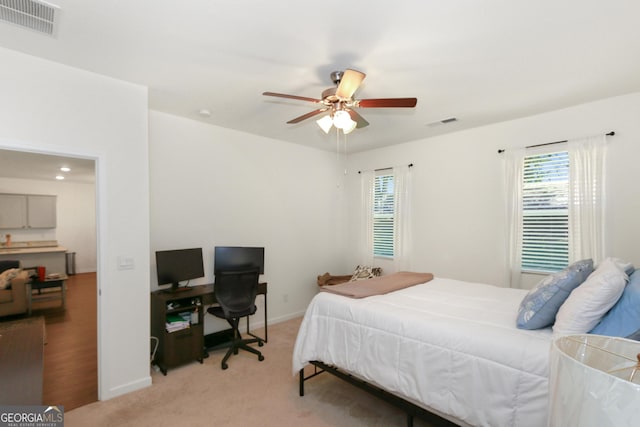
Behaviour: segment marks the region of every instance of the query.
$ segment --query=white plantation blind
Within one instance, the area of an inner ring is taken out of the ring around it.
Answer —
[[[394,257],[394,219],[395,215],[394,194],[394,181],[393,176],[389,170],[388,172],[375,175],[374,186],[373,227],[373,234],[374,256]]]
[[[569,222],[568,211],[569,189],[569,156],[567,151],[533,155],[524,157],[523,184],[523,221],[522,252],[521,263],[523,271],[557,271],[567,267],[569,259]]]

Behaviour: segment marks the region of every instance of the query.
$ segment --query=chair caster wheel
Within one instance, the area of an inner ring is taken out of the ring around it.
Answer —
[[[226,370],[228,367],[229,366],[225,363],[223,363],[221,367],[222,367],[223,370]]]
[[[264,356],[260,355],[259,355],[258,359],[259,361],[263,361],[264,360]]]
[[[260,346],[261,348],[264,344],[264,342],[260,341],[258,343],[259,348]]]

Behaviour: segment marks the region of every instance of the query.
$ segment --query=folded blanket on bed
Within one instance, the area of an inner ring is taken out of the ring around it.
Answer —
[[[362,298],[375,295],[380,295],[412,286],[418,284],[427,282],[433,279],[433,274],[429,273],[403,272],[398,272],[387,275],[364,280],[354,281],[331,286],[324,286],[319,288],[323,291],[334,293],[353,298]]]

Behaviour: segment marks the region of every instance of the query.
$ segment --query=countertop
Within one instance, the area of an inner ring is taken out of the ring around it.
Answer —
[[[66,248],[58,245],[56,241],[36,241],[32,242],[14,242],[8,247],[3,243],[0,247],[0,255],[13,254],[26,254],[41,253],[62,252],[66,252]]]
[[[37,248],[39,247],[23,248],[0,248],[0,255],[13,254],[23,254],[40,253],[61,252],[65,252],[68,250],[60,245],[56,247],[43,247]]]

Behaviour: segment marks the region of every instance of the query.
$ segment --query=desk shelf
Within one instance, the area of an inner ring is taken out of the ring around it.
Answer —
[[[195,361],[203,362],[204,337],[203,318],[203,294],[201,288],[194,288],[187,291],[172,293],[162,290],[151,293],[151,335],[158,338],[158,347],[153,361],[160,369],[165,376],[168,369],[187,363]],[[188,327],[170,332],[167,329],[166,324],[169,316],[187,314],[186,318],[190,319]]]

